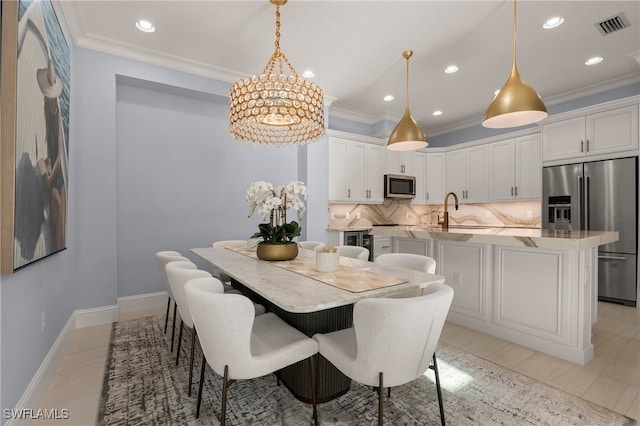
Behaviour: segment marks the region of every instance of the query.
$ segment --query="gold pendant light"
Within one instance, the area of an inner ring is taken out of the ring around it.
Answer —
[[[540,97],[532,87],[522,80],[519,74],[516,63],[516,0],[514,0],[513,37],[513,60],[511,73],[508,79],[498,94],[486,110],[485,116],[482,126],[489,128],[507,128],[521,126],[537,122],[545,118],[548,114],[545,106]]]
[[[316,84],[300,77],[279,47],[280,33],[280,6],[286,4],[288,0],[270,0],[276,7],[276,29],[275,50],[261,74],[244,78],[234,83],[230,90],[230,133],[235,139],[259,145],[279,146],[306,143],[314,141],[321,137],[324,132],[324,97],[322,89]],[[290,74],[284,74],[283,62],[287,67]]]
[[[390,135],[387,145],[387,149],[391,150],[402,151],[416,150],[428,146],[425,133],[419,124],[413,118],[410,113],[409,106],[409,60],[414,53],[410,50],[403,51],[403,56],[406,60],[407,67],[406,76],[406,105],[404,113],[402,117]]]

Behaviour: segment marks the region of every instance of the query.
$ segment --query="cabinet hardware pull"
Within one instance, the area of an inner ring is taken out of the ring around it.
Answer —
[[[348,197],[349,199],[351,195],[351,191],[349,187],[348,189]]]
[[[427,192],[425,193],[426,199],[427,200],[429,200],[429,192]]]
[[[511,196],[514,196],[514,188],[512,185],[511,190]]]
[[[586,141],[586,151],[588,152],[590,149],[590,143],[588,139]]]
[[[518,189],[516,185],[515,188],[515,196],[518,196]]]
[[[598,259],[617,260],[622,260],[624,261],[628,259],[624,256],[620,256],[602,255],[598,255]]]
[[[581,152],[584,152],[584,142],[585,141],[581,140]]]

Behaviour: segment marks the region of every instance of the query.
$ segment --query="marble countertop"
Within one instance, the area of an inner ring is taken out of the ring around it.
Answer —
[[[514,246],[563,250],[580,250],[596,247],[617,241],[619,237],[619,232],[599,231],[557,231],[532,228],[473,227],[451,227],[445,231],[438,226],[379,226],[370,228],[371,235],[424,239],[428,239]]]
[[[357,292],[347,291],[295,272],[276,266],[270,262],[255,259],[225,248],[192,248],[191,251],[250,289],[288,312],[308,313],[350,304],[371,297],[382,297],[407,291],[418,288],[423,288],[434,282],[443,283],[445,277],[344,257],[340,257],[340,264],[363,271],[405,279],[406,282],[372,290]],[[315,252],[301,248],[299,256],[315,256]]]

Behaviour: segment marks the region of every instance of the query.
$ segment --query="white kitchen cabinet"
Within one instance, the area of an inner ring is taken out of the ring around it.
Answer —
[[[390,174],[414,176],[414,151],[399,151],[387,150],[386,161],[386,173]]]
[[[393,238],[393,253],[407,253],[420,255],[425,256],[429,256],[431,251],[429,248],[429,244],[428,240],[424,240],[411,238]]]
[[[367,203],[382,203],[384,199],[383,194],[383,173],[385,161],[385,147],[378,145],[358,142],[336,137],[329,137],[329,202]]]
[[[445,172],[446,156],[444,152],[439,153],[426,153],[426,190],[425,201],[428,203],[441,203],[444,198],[445,192]]]
[[[350,189],[347,179],[347,173],[349,168],[348,159],[348,153],[350,144],[349,140],[330,137],[328,143],[329,154],[328,165],[328,197],[330,202],[334,202],[349,201]]]
[[[446,157],[446,192],[455,192],[459,199],[459,202],[484,202],[489,200],[489,170],[488,145],[481,145],[468,148],[447,152]]]
[[[525,248],[495,246],[495,253],[493,319],[497,325],[546,340],[569,344],[571,311],[575,302],[570,299],[571,290],[577,286],[569,275],[571,257],[569,252],[545,250],[532,250]]]
[[[412,200],[412,203],[417,204],[425,204],[427,199],[426,176],[426,154],[421,152],[415,152],[414,155],[413,167],[414,171],[414,175],[416,178],[416,185],[415,189],[416,195],[415,199]]]
[[[574,159],[583,160],[604,155],[630,152],[636,156],[639,145],[638,136],[638,105],[628,106],[549,123],[542,125],[543,155],[543,161]]]
[[[541,195],[542,168],[541,147],[541,134],[535,134],[492,143],[489,146],[490,169],[489,176],[489,200],[494,201],[532,199],[539,199]]]
[[[438,274],[445,277],[445,283],[453,288],[454,296],[450,310],[465,316],[488,321],[490,313],[488,308],[489,294],[487,284],[486,245],[448,241],[437,241],[436,246],[438,269]]]
[[[382,254],[388,254],[393,252],[392,237],[384,236],[379,236],[375,235],[374,238],[374,256],[376,257]]]

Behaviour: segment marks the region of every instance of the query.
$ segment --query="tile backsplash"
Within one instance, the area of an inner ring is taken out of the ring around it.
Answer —
[[[411,204],[406,201],[387,200],[382,204],[329,204],[328,221],[329,227],[368,226],[374,224],[395,223],[405,225],[420,225],[437,224],[438,216],[442,217],[444,209],[443,204],[431,204],[427,205]],[[454,206],[451,201],[448,208],[450,224],[481,225],[495,226],[540,228],[541,220],[541,201],[537,200],[524,201],[466,204],[459,204],[459,210],[455,210]]]

